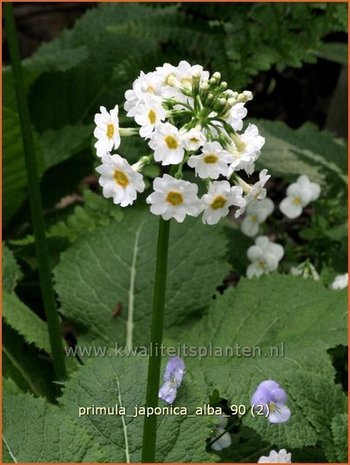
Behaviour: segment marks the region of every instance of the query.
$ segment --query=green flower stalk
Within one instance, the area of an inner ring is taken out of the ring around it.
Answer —
[[[41,292],[47,321],[52,358],[56,380],[61,381],[66,378],[66,371],[62,339],[61,335],[59,318],[56,306],[55,297],[52,280],[47,242],[45,234],[45,226],[44,222],[42,204],[32,131],[25,92],[21,61],[18,44],[12,4],[10,3],[3,4],[4,12],[5,27],[13,73],[13,78],[21,128],[25,161],[28,183],[28,190],[36,249],[41,287]]]
[[[151,328],[151,343],[152,347],[161,347],[163,338],[163,328],[166,290],[168,252],[170,222],[160,218],[159,222],[158,235],[156,269],[154,288],[153,308]],[[161,355],[160,351],[152,351],[149,360],[146,400],[146,407],[156,408],[158,404],[158,397],[160,382],[160,377]],[[143,435],[142,462],[155,462],[157,419],[157,415],[145,416]]]

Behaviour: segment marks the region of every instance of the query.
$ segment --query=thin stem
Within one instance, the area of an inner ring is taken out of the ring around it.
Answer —
[[[156,267],[154,290],[153,307],[151,333],[151,348],[149,360],[146,399],[146,407],[156,408],[158,404],[158,399],[161,358],[160,348],[162,343],[165,300],[166,289],[168,249],[170,221],[166,221],[160,218],[159,222]],[[145,416],[144,422],[143,439],[142,462],[150,463],[155,462],[156,439],[157,427],[157,415]]]
[[[38,173],[30,119],[27,105],[25,89],[22,71],[22,67],[18,44],[12,3],[3,3],[4,13],[5,27],[13,73],[13,79],[15,90],[21,129],[24,155],[27,174],[28,190],[35,241],[42,295],[48,327],[51,351],[56,380],[63,380],[66,376],[66,372],[62,340],[59,319],[56,307],[55,297],[49,260],[48,248],[45,233],[45,227],[43,215]]]

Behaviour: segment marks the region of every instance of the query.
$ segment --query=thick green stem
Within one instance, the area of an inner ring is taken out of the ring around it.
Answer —
[[[52,357],[56,380],[63,380],[66,376],[66,372],[62,338],[61,336],[59,319],[56,307],[55,297],[49,260],[48,248],[45,233],[45,227],[42,209],[42,204],[39,183],[39,178],[36,161],[31,125],[27,103],[20,56],[18,44],[12,3],[3,3],[6,36],[13,72],[13,78],[20,122],[27,175],[28,186],[28,190],[36,249],[43,302],[45,309],[50,341]]]
[[[165,300],[166,288],[168,249],[170,221],[166,221],[160,218],[159,222],[157,252],[156,269],[154,288],[153,308],[151,332],[151,351],[149,361],[146,400],[146,407],[156,408],[158,404],[158,400],[161,360],[161,354],[160,350],[162,343]],[[157,427],[157,415],[152,415],[148,417],[145,415],[144,424],[142,458],[142,462],[150,463],[155,462],[156,441]]]

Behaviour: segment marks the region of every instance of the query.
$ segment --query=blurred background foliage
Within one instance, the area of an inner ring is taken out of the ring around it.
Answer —
[[[312,121],[322,128],[326,125],[334,129],[327,119],[342,67],[346,62],[346,49],[347,5],[326,3],[318,4],[241,3],[237,4],[176,4],[127,4],[86,5],[86,13],[71,26],[49,42],[43,44],[23,62],[32,122],[36,137],[41,168],[45,207],[50,208],[64,196],[75,190],[80,181],[93,172],[92,138],[93,116],[102,104],[109,107],[122,102],[125,91],[142,70],[146,72],[165,61],[175,63],[182,59],[200,63],[210,70],[219,70],[231,88],[240,90],[250,87],[256,96],[249,115],[261,118],[283,121],[293,128],[298,128],[306,121]],[[5,237],[21,234],[28,212],[26,201],[26,188],[17,115],[10,67],[3,69],[4,101],[4,215]],[[123,147],[128,158],[135,159],[142,155],[140,143],[128,140]],[[304,130],[304,140],[318,139],[317,131],[310,127],[311,134]],[[334,155],[334,164],[345,164],[344,156]],[[280,168],[275,160],[276,175],[289,169]],[[56,14],[51,3],[51,8],[51,22]],[[280,124],[277,133],[288,129]],[[345,126],[337,126],[341,136]],[[333,148],[339,152],[339,140]],[[327,153],[326,158],[331,159],[334,153]],[[314,166],[313,160],[304,162]]]

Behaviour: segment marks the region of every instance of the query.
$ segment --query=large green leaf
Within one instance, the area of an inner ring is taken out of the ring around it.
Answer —
[[[135,407],[143,407],[145,397],[148,359],[144,357],[108,357],[101,360],[91,360],[67,381],[60,403],[60,407],[49,405],[42,399],[34,399],[28,395],[13,395],[6,393],[4,401],[4,427],[5,453],[8,452],[17,462],[83,462],[87,461],[122,462],[138,462],[141,458],[142,436],[144,415],[135,416]],[[216,458],[206,452],[206,439],[210,434],[208,418],[187,416],[183,411],[182,415],[163,414],[158,416],[157,462],[208,462]],[[193,414],[197,405],[199,395],[197,385],[186,374],[184,381],[180,389],[174,406],[186,407],[189,414]],[[126,409],[126,415],[107,414],[92,412],[93,408],[115,408],[116,404]]]
[[[339,186],[338,181],[342,181],[340,185],[345,189],[347,182],[346,172],[347,160],[347,151],[345,142],[337,139],[330,133],[326,131],[320,131],[313,125],[308,123],[297,130],[293,130],[283,123],[263,120],[255,120],[258,126],[266,140],[259,163],[259,167],[267,167],[273,176],[282,176],[289,180],[294,180],[297,175],[304,174],[308,175],[312,181],[324,184],[331,177],[334,183]]]
[[[74,421],[62,412],[55,406],[48,404],[43,398],[35,398],[28,394],[20,394],[16,395],[5,393],[3,404],[3,448],[4,459],[10,457],[12,461],[17,463],[26,462],[89,462],[103,461],[103,456],[92,436],[87,433],[80,425],[78,421]]]
[[[346,342],[346,318],[347,314],[346,293],[324,289],[320,283],[295,277],[275,274],[250,281],[243,279],[236,289],[230,289],[216,300],[205,318],[179,338],[188,345],[211,348],[219,347],[222,353],[230,356],[210,355],[200,361],[193,359],[188,360],[189,369],[193,370],[198,383],[202,380],[203,389],[208,398],[215,388],[229,403],[249,406],[251,396],[259,383],[266,379],[274,379],[284,387],[289,395],[289,403],[292,413],[291,421],[280,425],[272,425],[264,418],[253,418],[250,413],[244,419],[245,423],[259,433],[262,438],[277,446],[297,448],[316,444],[319,439],[326,436],[333,415],[345,411],[346,401],[339,385],[334,384],[334,370],[326,351],[330,347]]]
[[[114,223],[100,228],[83,240],[77,242],[66,252],[62,254],[60,263],[55,270],[56,290],[59,296],[62,308],[66,316],[79,322],[88,328],[91,338],[104,343],[124,345],[138,345],[148,343],[150,327],[158,218],[145,211],[132,210],[128,212],[123,223]],[[217,287],[222,281],[229,269],[225,259],[226,247],[226,240],[221,227],[212,228],[202,225],[200,221],[187,219],[183,224],[172,223],[170,238],[166,305],[165,328],[176,326],[194,313],[203,310],[208,304]],[[119,302],[124,307],[120,316],[113,318],[113,310]],[[129,338],[126,337],[128,327],[130,331]]]
[[[66,414],[76,419],[79,411],[79,407],[103,406],[108,407],[121,406],[125,407],[128,417],[108,415],[85,415],[80,418],[80,422],[101,446],[111,462],[138,462],[141,458],[143,416],[132,417],[135,413],[135,406],[140,407],[144,405],[146,389],[147,369],[148,361],[147,357],[117,357],[111,352],[109,357],[98,360],[89,360],[86,366],[74,374],[66,386],[61,403]],[[157,455],[155,459],[159,462],[189,462],[212,461],[212,456],[205,452],[205,440],[210,435],[208,418],[170,415],[158,416]],[[198,403],[199,391],[189,375],[185,375],[183,384],[179,390],[174,406],[186,406],[189,414],[193,414]],[[167,405],[161,402],[162,407]]]

